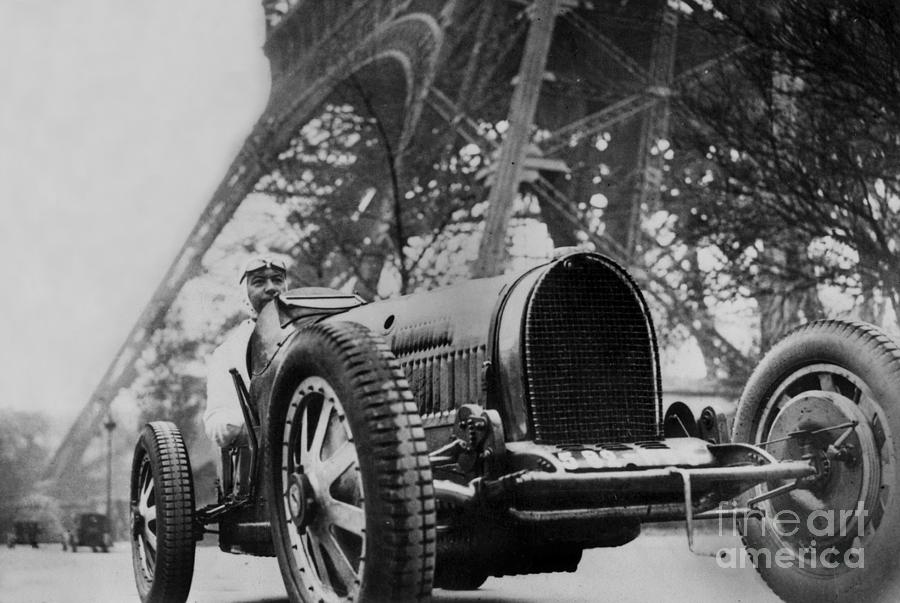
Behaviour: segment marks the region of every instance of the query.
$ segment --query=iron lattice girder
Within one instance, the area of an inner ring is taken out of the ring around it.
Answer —
[[[606,130],[657,104],[661,99],[651,95],[649,87],[645,92],[629,96],[616,102],[601,110],[572,122],[550,134],[540,145],[544,155],[550,155],[556,153],[568,146],[572,146],[585,138]]]
[[[594,25],[574,11],[569,11],[560,16],[579,31],[603,53],[610,57],[619,65],[641,82],[648,82],[650,78],[647,70],[620,48],[611,40],[597,29]]]
[[[518,79],[510,103],[508,118],[509,128],[499,151],[494,182],[490,189],[484,229],[479,246],[478,256],[472,267],[472,276],[481,277],[501,273],[506,256],[505,234],[513,209],[512,204],[522,176],[522,167],[530,141],[531,130],[540,94],[542,80],[553,33],[560,0],[542,0],[531,5],[533,12],[518,74]]]
[[[662,178],[662,152],[652,153],[652,147],[660,140],[669,137],[669,104],[670,88],[673,77],[678,19],[678,14],[666,4],[663,8],[661,18],[653,44],[651,56],[650,83],[651,90],[660,101],[652,106],[644,124],[640,149],[638,157],[641,164],[642,180],[639,192],[638,210],[646,203],[655,201],[658,197],[659,186]]]
[[[665,4],[662,10],[661,18],[651,52],[651,61],[649,73],[649,83],[653,86],[668,86],[672,79],[674,70],[675,50],[677,39],[677,28],[679,19],[678,12]]]
[[[450,124],[461,137],[468,143],[481,147],[486,145],[491,150],[495,150],[500,146],[497,142],[482,135],[476,122],[464,112],[445,94],[436,87],[432,85],[427,101],[440,117]]]
[[[433,85],[428,98],[429,105],[466,141],[488,151],[495,151],[500,145],[494,140],[488,138],[481,133],[477,123],[462,111],[442,92]],[[535,193],[541,201],[547,203],[562,215],[567,221],[580,230],[584,228],[584,221],[573,212],[574,205],[568,197],[540,174],[531,184]],[[626,257],[624,248],[616,241],[605,234],[587,233],[598,247],[616,260],[625,261]]]
[[[661,100],[651,106],[642,123],[637,160],[640,181],[633,195],[630,209],[629,230],[626,244],[630,256],[637,248],[640,230],[641,214],[645,209],[658,203],[660,186],[662,181],[664,160],[662,149],[656,148],[660,141],[669,137],[670,108],[669,103],[670,89],[673,77],[678,19],[678,13],[664,3],[651,50],[650,79],[650,90]]]
[[[642,112],[655,106],[666,99],[677,95],[679,89],[689,88],[708,77],[710,70],[729,61],[737,53],[742,52],[744,48],[738,48],[733,52],[705,62],[684,71],[672,80],[671,87],[649,86],[642,92],[625,97],[596,112],[565,125],[550,134],[540,144],[542,150],[545,155],[551,155],[586,138],[609,129]]]

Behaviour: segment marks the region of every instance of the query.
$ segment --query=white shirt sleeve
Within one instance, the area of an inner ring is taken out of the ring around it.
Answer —
[[[244,380],[245,384],[249,385],[246,363],[247,348],[254,323],[248,320],[237,326],[207,360],[207,404],[203,417],[205,432],[219,447],[225,447],[231,444],[244,428],[244,418],[230,372],[230,368],[236,368]]]

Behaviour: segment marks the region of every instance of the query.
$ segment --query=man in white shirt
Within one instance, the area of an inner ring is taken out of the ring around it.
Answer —
[[[229,370],[236,368],[245,383],[249,385],[247,354],[249,341],[255,325],[255,317],[267,303],[286,290],[286,265],[283,260],[269,256],[258,256],[248,261],[241,272],[240,283],[246,282],[247,297],[255,316],[243,322],[232,330],[221,345],[214,351],[207,363],[207,406],[203,418],[206,434],[221,447],[231,446],[244,429],[244,419]]]

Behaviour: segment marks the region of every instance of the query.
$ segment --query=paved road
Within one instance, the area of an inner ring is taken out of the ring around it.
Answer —
[[[490,578],[479,591],[461,593],[435,590],[434,601],[599,602],[679,601],[729,603],[771,603],[779,600],[767,590],[752,568],[720,568],[712,555],[694,555],[689,552],[682,532],[647,532],[631,544],[618,548],[587,551],[576,573],[497,578]],[[26,547],[0,548],[0,603],[116,603],[136,600],[128,543],[118,543],[110,554],[84,552],[64,553],[58,545],[44,545],[37,550]],[[287,601],[275,559],[238,556],[221,553],[215,547],[200,547],[198,551],[197,563],[190,601],[200,603],[279,603]],[[734,540],[703,535],[699,537],[697,548],[710,553],[724,547],[738,546]]]

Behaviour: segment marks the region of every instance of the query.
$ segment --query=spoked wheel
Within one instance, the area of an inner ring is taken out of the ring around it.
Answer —
[[[269,478],[272,521],[276,550],[288,594],[293,601],[416,601],[430,596],[435,551],[433,487],[424,431],[400,366],[383,342],[358,325],[343,323],[318,325],[298,333],[274,387],[269,425]]]
[[[288,529],[287,533],[298,567],[316,576],[320,587],[343,597],[357,597],[363,563],[362,552],[365,545],[365,505],[357,452],[351,440],[343,407],[330,384],[320,377],[308,377],[298,387],[288,413],[299,419],[294,429],[288,427],[286,435],[289,449],[282,460],[283,470],[282,479],[287,488],[284,498],[285,511],[295,529]]]
[[[187,599],[192,579],[195,552],[193,483],[189,461],[182,437],[177,427],[170,422],[154,422],[145,426],[136,445],[133,461],[130,492],[132,533],[131,537],[133,565],[136,583],[141,600],[146,603],[169,602],[182,602]]]
[[[878,329],[861,323],[825,321],[810,324],[790,334],[768,353],[747,384],[735,417],[734,440],[760,444],[778,460],[809,460],[817,467],[818,475],[797,482],[779,482],[757,487],[744,498],[760,497],[763,520],[748,520],[743,527],[748,557],[775,592],[788,601],[900,601],[900,540],[896,536],[900,527],[900,468],[898,464],[900,425],[900,349]],[[767,494],[781,486],[780,494]]]

